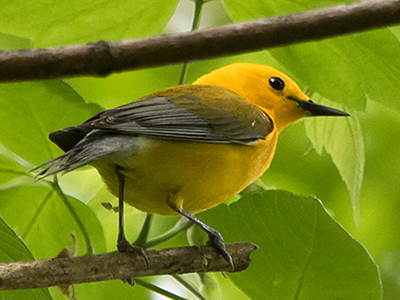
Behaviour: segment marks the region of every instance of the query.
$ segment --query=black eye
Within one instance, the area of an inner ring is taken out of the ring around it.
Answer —
[[[273,77],[269,79],[269,83],[272,88],[276,90],[280,91],[284,89],[285,85],[284,81],[280,78],[276,77]]]

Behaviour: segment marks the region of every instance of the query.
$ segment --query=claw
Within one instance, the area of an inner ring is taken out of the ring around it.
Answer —
[[[220,233],[218,231],[211,233],[208,234],[210,240],[206,244],[212,247],[218,251],[230,265],[233,272],[234,268],[235,270],[232,257],[226,250],[226,246],[224,242],[224,240]]]
[[[134,286],[136,283],[135,278],[131,277],[129,278],[128,278],[121,280],[125,283],[129,284],[130,286]]]
[[[147,258],[147,256],[144,251],[145,250],[141,247],[130,244],[126,239],[118,239],[117,246],[118,252],[123,253],[132,253],[139,256],[143,257],[143,260],[144,258],[146,265],[147,270],[149,266],[148,256]]]

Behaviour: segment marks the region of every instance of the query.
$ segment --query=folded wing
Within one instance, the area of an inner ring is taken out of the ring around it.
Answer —
[[[250,145],[258,140],[263,139],[273,130],[273,124],[269,117],[259,108],[232,91],[222,87],[203,85],[183,85],[153,93],[134,102],[112,109],[101,112],[80,125],[59,130],[50,134],[49,138],[67,153],[38,167],[41,171],[39,176],[47,176],[62,171],[69,171],[86,164],[95,159],[114,152],[136,151],[138,136],[156,137],[161,139],[208,143],[233,143]]]

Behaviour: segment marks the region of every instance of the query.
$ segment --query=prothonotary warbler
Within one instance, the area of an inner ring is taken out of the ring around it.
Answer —
[[[125,237],[123,221],[123,201],[147,213],[167,215],[181,214],[202,228],[209,235],[209,243],[233,266],[232,257],[226,250],[223,238],[219,232],[197,219],[193,214],[212,208],[236,195],[263,174],[268,168],[274,155],[279,133],[292,122],[308,116],[349,116],[346,112],[313,103],[288,76],[269,66],[246,63],[235,63],[213,71],[199,78],[192,84],[176,86],[158,91],[143,97],[134,102],[101,112],[79,125],[61,129],[50,134],[49,138],[63,150],[64,154],[39,166],[39,177],[45,177],[62,171],[67,172],[88,164],[96,168],[111,192],[119,198],[119,233],[117,247],[120,252],[143,252],[141,248],[130,244]]]

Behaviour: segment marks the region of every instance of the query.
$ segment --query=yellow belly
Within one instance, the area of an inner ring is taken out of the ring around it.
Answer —
[[[161,140],[149,138],[141,138],[140,147],[133,153],[118,163],[122,168],[122,172],[125,177],[125,185],[124,200],[129,204],[145,212],[167,215],[176,214],[168,205],[173,194],[175,198],[183,199],[183,209],[191,213],[197,213],[211,208],[228,200],[241,191],[256,179],[263,174],[270,164],[275,151],[277,138],[275,134],[270,134],[266,140],[260,141],[252,145],[226,144],[212,144]],[[92,162],[113,194],[118,196],[118,182],[115,172],[116,165],[110,157]]]

